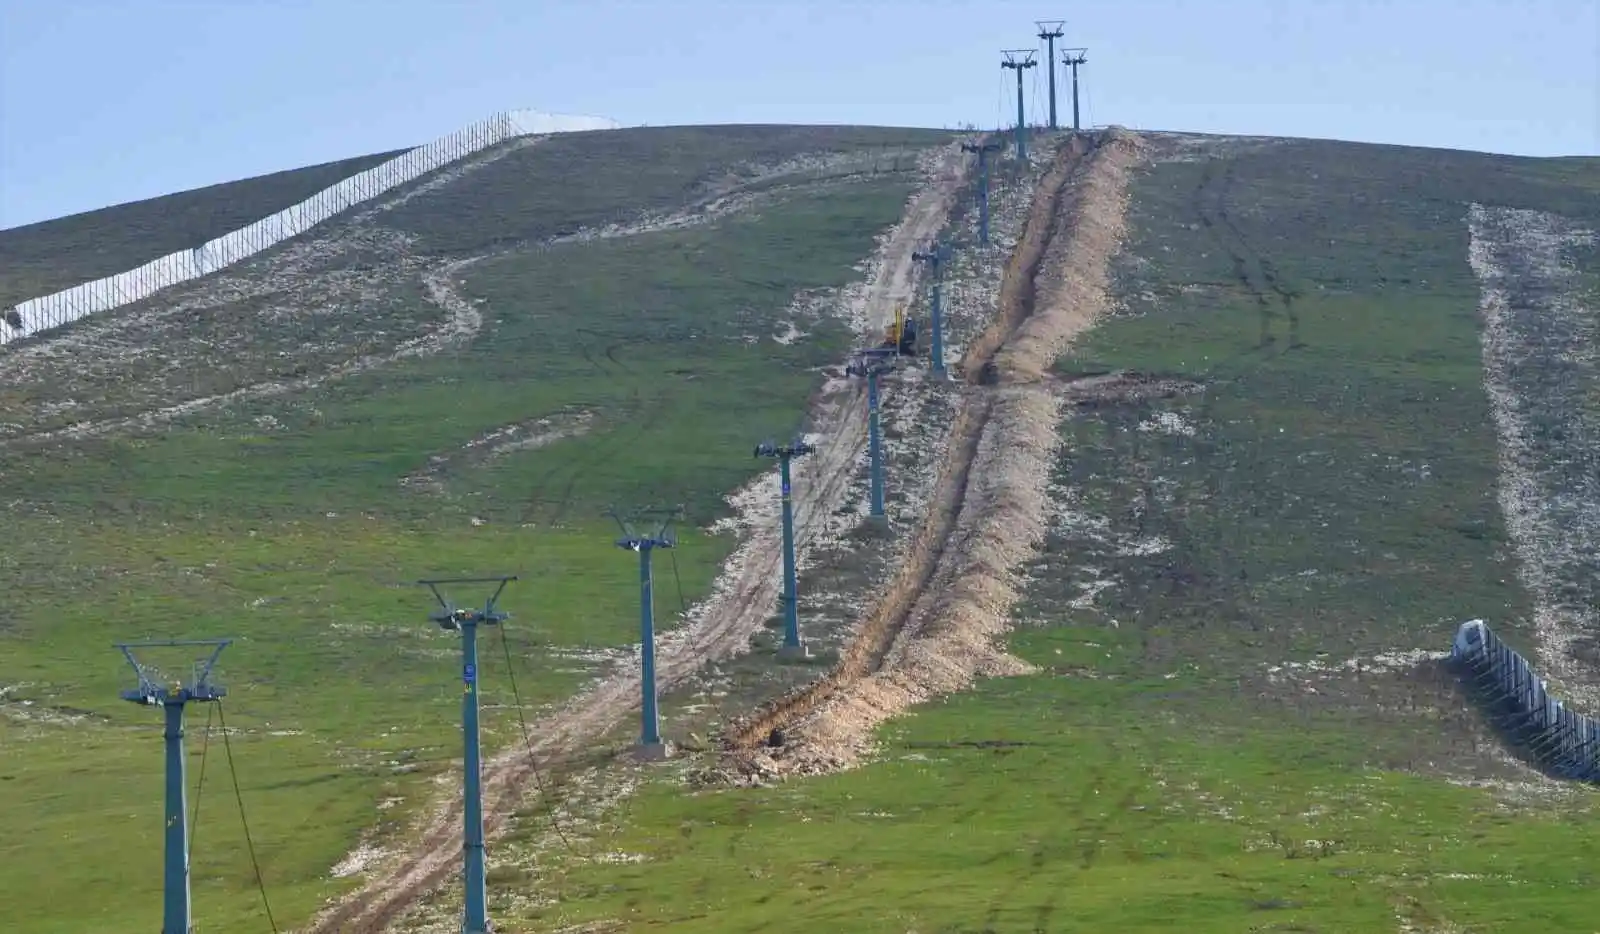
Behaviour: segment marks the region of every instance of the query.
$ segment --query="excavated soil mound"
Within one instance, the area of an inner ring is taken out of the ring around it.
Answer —
[[[1115,127],[1091,140],[1077,135],[1063,147],[1035,194],[1032,215],[1002,284],[997,321],[969,349],[963,369],[977,385],[966,387],[935,496],[901,571],[861,623],[837,666],[820,680],[775,702],[724,733],[724,776],[741,782],[777,774],[821,772],[851,764],[867,749],[873,727],[918,702],[965,687],[977,676],[1024,672],[1027,666],[997,647],[1020,588],[1016,574],[1042,540],[1049,511],[1046,490],[1059,445],[1060,392],[1046,377],[1052,361],[1107,307],[1110,263],[1123,237],[1128,171],[1143,157],[1140,137]],[[775,730],[782,734],[782,745],[768,743]]]

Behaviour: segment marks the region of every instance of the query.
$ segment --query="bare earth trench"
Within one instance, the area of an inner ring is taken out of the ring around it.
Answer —
[[[993,323],[1005,268],[1026,227],[1036,185],[1054,161],[1055,138],[1041,137],[1031,152],[1029,169],[990,180],[990,245],[976,244],[975,208],[949,219],[942,236],[957,246],[943,276],[943,322],[949,379],[937,378],[927,353],[884,378],[881,398],[888,529],[878,528],[868,514],[868,457],[859,449],[841,505],[799,525],[796,548],[802,598],[801,635],[820,663],[836,658],[858,615],[891,581],[927,511],[964,384],[960,377],[962,352]],[[623,757],[560,774],[503,827],[501,840],[487,852],[491,873],[504,880],[491,891],[491,911],[502,919],[536,914],[560,928],[559,887],[549,875],[557,866],[632,859],[630,854],[604,851],[596,847],[596,834],[629,818],[628,799],[647,778],[693,785],[718,778],[714,758],[692,754],[647,767]],[[763,626],[741,654],[708,661],[662,697],[663,736],[683,741],[685,752],[705,750],[700,734],[717,729],[721,719],[788,690],[819,670],[815,665],[772,664],[779,634],[775,602]],[[726,497],[735,514],[711,529],[747,542],[754,533],[777,528],[779,503],[775,467]],[[852,329],[865,333],[870,325],[861,316],[869,281],[834,292],[798,295],[787,320],[775,321],[776,340],[805,337],[796,325],[823,314],[850,319]],[[462,892],[454,885],[438,887],[395,919],[390,929],[415,934],[447,934],[459,925]],[[743,550],[724,566],[716,592],[731,589],[748,568]],[[911,311],[925,319],[932,285],[922,276]],[[827,367],[823,397],[847,386],[840,367]],[[614,749],[635,726],[625,717],[604,744]],[[850,418],[866,423],[859,395],[850,397]],[[796,461],[796,494],[806,496],[804,462]],[[381,855],[375,847],[360,848],[361,859]],[[611,654],[615,660],[637,650],[637,645]],[[977,202],[975,183],[961,194]],[[776,581],[777,562],[768,558],[768,571]]]
[[[977,675],[1022,671],[1021,663],[998,650],[992,638],[1005,628],[1021,568],[1048,521],[1063,521],[1059,491],[1046,489],[1062,402],[1088,386],[1054,387],[1044,373],[1069,340],[1092,325],[1107,303],[1105,269],[1118,244],[1126,172],[1151,154],[1145,138],[1115,132],[1107,136],[1122,152],[1067,153],[1064,166],[1040,192],[1034,215],[1057,218],[1048,235],[1034,222],[1004,287],[1002,321],[969,349],[961,364],[976,384],[957,391],[952,424],[928,430],[911,440],[923,450],[941,450],[953,438],[939,478],[902,479],[912,502],[898,511],[891,491],[890,516],[901,520],[931,502],[926,524],[908,548],[897,548],[898,574],[885,581],[885,596],[857,623],[837,669],[729,729],[717,780],[740,783],[831,770],[861,760],[873,727],[923,699],[963,687]],[[1593,235],[1552,216],[1474,207],[1472,263],[1484,283],[1486,376],[1503,440],[1502,499],[1527,581],[1538,602],[1539,657],[1565,695],[1593,709],[1595,687],[1579,665],[1594,649],[1593,601],[1573,601],[1563,588],[1586,587],[1600,535],[1581,519],[1595,510],[1595,483],[1561,476],[1580,463],[1569,457],[1548,464],[1530,446],[1530,423],[1546,421],[1545,403],[1570,415],[1560,427],[1568,439],[1593,441],[1594,427],[1571,420],[1583,409],[1569,398],[1585,381],[1568,373],[1553,387],[1523,385],[1538,368],[1524,365],[1547,354],[1592,378],[1592,314],[1579,302],[1564,248],[1588,243]],[[597,824],[636,783],[638,774],[620,777],[602,768],[586,770],[548,816],[554,825],[534,847],[571,846],[572,827]],[[929,394],[921,379],[884,398],[886,423],[925,424]],[[1436,652],[1393,652],[1344,662],[1369,672],[1409,670]],[[1296,681],[1335,671],[1313,663],[1288,662],[1271,670]],[[445,897],[430,907],[427,930],[445,931]],[[630,853],[574,853],[582,862],[631,859]],[[861,515],[846,512],[825,521],[832,530],[859,523]],[[1551,791],[1549,782],[1518,782],[1518,794]],[[768,749],[763,743],[774,726],[786,733],[783,746]],[[895,471],[916,454],[903,450],[890,459]],[[1018,286],[1031,279],[1038,294],[1024,299]],[[605,923],[562,931],[611,930]],[[851,495],[861,499],[860,465]],[[1051,204],[1052,185],[1068,186]]]
[[[1059,441],[1060,394],[1047,376],[1050,365],[1075,337],[1091,326],[1108,304],[1109,268],[1123,235],[1128,173],[1143,157],[1140,137],[1115,128],[1094,139],[1071,138],[1037,191],[1028,227],[1000,289],[1000,318],[968,348],[962,366],[967,379],[939,480],[925,520],[894,581],[862,619],[838,666],[815,682],[771,704],[726,731],[724,768],[735,781],[826,771],[850,765],[868,750],[873,728],[925,699],[963,688],[978,676],[1021,672],[1027,667],[997,646],[1019,592],[1021,570],[1043,538],[1051,511],[1046,495]],[[781,746],[766,744],[775,728],[783,733]]]
[[[748,536],[732,558],[712,597],[692,612],[686,625],[657,642],[657,678],[662,691],[687,678],[709,661],[741,653],[772,610],[780,585],[780,545],[777,521],[750,522]],[[410,851],[381,865],[359,890],[327,909],[308,930],[322,934],[354,934],[383,931],[408,906],[459,869],[459,802],[452,796],[441,796]],[[860,293],[851,312],[863,341],[875,339],[898,305],[911,299],[918,269],[911,256],[942,229],[971,162],[955,145],[939,149],[929,182],[913,196],[903,220],[891,231],[877,253],[867,288]],[[795,464],[795,516],[802,533],[838,507],[850,485],[867,428],[859,418],[861,388],[837,382],[827,387],[813,405],[811,418],[819,451]],[[601,736],[638,703],[639,679],[636,663],[622,663],[611,675],[531,727],[533,755],[554,758],[579,750]],[[526,749],[505,750],[486,765],[484,775],[486,833],[491,839],[502,831],[520,802],[536,768]]]
[[[996,242],[1017,245],[1002,278],[979,265],[960,286],[947,281],[954,354],[965,341],[965,354],[951,369],[965,378],[943,386],[916,371],[893,377],[884,394],[885,423],[910,427],[891,461],[890,487],[908,486],[899,508],[890,495],[890,519],[914,530],[893,548],[894,570],[871,590],[839,595],[868,611],[852,626],[838,664],[823,677],[773,702],[724,732],[722,762],[708,772],[691,759],[679,767],[691,784],[764,782],[784,775],[822,772],[860,761],[875,725],[936,694],[958,690],[979,675],[1018,672],[1025,666],[996,646],[1021,582],[1019,575],[1053,514],[1043,499],[1054,460],[1060,404],[1073,393],[1045,375],[1051,361],[1106,305],[1110,262],[1120,243],[1126,175],[1142,155],[1140,138],[1115,130],[1097,142],[1070,139],[1048,166],[1015,240],[996,229]],[[496,851],[492,865],[537,873],[544,855],[626,815],[612,812],[640,781],[637,771],[590,769],[574,779],[541,819],[529,852]],[[442,890],[397,920],[402,931],[449,931],[460,908],[453,892]],[[759,624],[772,610],[778,584],[776,552],[762,562],[767,585],[750,621]],[[853,508],[824,519],[830,539],[865,519]],[[503,893],[508,908],[549,901],[529,894],[544,888],[535,884],[530,892]],[[775,549],[776,510],[752,528]],[[627,859],[629,854],[573,852],[578,861]],[[766,748],[763,741],[775,726],[787,734],[782,748]],[[749,573],[741,551],[730,564],[737,574]],[[805,493],[804,476],[797,471],[795,491]],[[861,499],[860,463],[853,493]],[[811,537],[802,516],[801,540]],[[857,434],[865,428],[856,408]],[[928,425],[935,412],[944,424]]]

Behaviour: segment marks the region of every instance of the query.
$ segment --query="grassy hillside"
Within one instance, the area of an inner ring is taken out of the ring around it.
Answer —
[[[1461,619],[1482,615],[1524,640],[1530,620],[1495,499],[1497,445],[1482,381],[1477,282],[1467,261],[1467,201],[1557,212],[1600,227],[1594,160],[1548,161],[1326,142],[1224,147],[1147,167],[1132,188],[1131,236],[1117,273],[1123,312],[1099,325],[1058,367],[1063,380],[1115,368],[1189,381],[1200,390],[1163,401],[1104,400],[1071,409],[1052,494],[1059,510],[1045,554],[1036,562],[1011,648],[1040,673],[990,681],[884,728],[882,761],[844,774],[762,789],[685,792],[681,775],[659,776],[579,854],[551,844],[533,885],[558,902],[524,910],[531,931],[593,921],[606,931],[802,931],[829,924],[853,931],[1383,931],[1573,932],[1594,927],[1592,838],[1600,824],[1594,792],[1551,783],[1514,764],[1481,725],[1436,659]]]
[[[763,467],[748,455],[751,443],[795,428],[824,363],[838,360],[851,338],[825,302],[790,308],[797,295],[846,285],[916,183],[913,156],[872,156],[947,140],[931,130],[734,128],[575,134],[516,149],[460,178],[426,179],[391,198],[392,209],[355,213],[308,238],[142,305],[68,328],[72,343],[45,341],[0,357],[10,404],[0,431],[0,493],[10,540],[0,563],[14,590],[0,617],[0,744],[27,752],[2,766],[0,903],[30,932],[86,932],[159,914],[159,872],[128,872],[126,852],[155,852],[160,826],[160,734],[149,712],[115,700],[132,678],[108,643],[141,636],[238,636],[222,663],[232,741],[252,833],[279,925],[299,923],[341,883],[328,872],[364,833],[380,844],[429,801],[430,779],[459,755],[455,642],[429,625],[427,593],[408,582],[427,575],[522,573],[502,603],[515,615],[505,634],[526,710],[564,698],[631,640],[637,624],[636,565],[615,547],[603,507],[678,502],[688,506],[682,547],[657,578],[662,626],[706,588],[726,545],[694,530],[725,509],[718,496]],[[196,914],[206,929],[243,930],[262,925],[248,859],[213,736],[195,853]],[[708,192],[737,190],[741,176],[801,155],[811,160],[778,176],[761,175],[736,208],[654,232],[555,243],[551,236],[693,206]],[[492,746],[520,741],[504,654],[494,640],[483,646],[485,725]],[[404,354],[404,342],[441,326],[465,328],[431,353]],[[191,713],[191,776],[198,783],[205,710]],[[51,870],[24,854],[47,838],[70,870]],[[828,170],[829,155],[867,155],[867,170]],[[92,910],[70,896],[86,888],[105,893]],[[76,424],[91,426],[78,434],[39,435]]]
[[[419,236],[422,250],[451,256],[511,241],[533,241],[629,220],[644,212],[671,211],[725,183],[750,180],[759,166],[785,170],[754,189],[803,182],[822,173],[833,159],[856,157],[867,171],[893,169],[895,153],[951,139],[949,132],[912,129],[860,127],[792,127],[772,125],[733,125],[705,127],[635,128],[554,135],[535,146],[516,150],[486,171],[472,174],[452,188],[469,210],[444,211],[420,203],[390,212],[388,225]]]
[[[291,242],[215,276],[169,289],[152,299],[62,328],[62,335],[88,335],[85,346],[69,342],[47,355],[67,366],[8,368],[4,392],[18,434],[143,413],[189,400],[296,377],[314,377],[365,356],[391,354],[438,325],[441,309],[429,296],[426,279],[452,263],[477,264],[503,252],[545,249],[552,237],[686,210],[697,217],[700,205],[724,193],[735,198],[724,211],[787,198],[797,186],[888,177],[914,168],[913,149],[950,138],[940,131],[862,128],[818,128],[816,140],[789,127],[728,127],[606,131],[512,141],[489,154],[494,161],[444,169],[319,227],[315,239]],[[98,349],[108,344],[149,349],[108,355]]]
[[[0,308],[99,278],[117,274],[178,250],[196,246],[282,210],[338,182],[401,154],[399,150],[264,175],[12,228],[0,231]]]

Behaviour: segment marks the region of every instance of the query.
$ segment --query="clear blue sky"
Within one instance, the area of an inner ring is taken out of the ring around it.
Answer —
[[[812,0],[808,2],[634,0],[0,0],[0,228],[256,174],[421,143],[500,110],[518,108],[608,116],[628,124],[767,122],[993,126],[1013,111],[999,49],[1036,46],[1034,19],[1066,19],[1066,44],[1090,47],[1084,75],[1091,121],[1146,128],[1341,138],[1540,155],[1600,154],[1600,16],[1596,0],[955,0]],[[1029,99],[1044,76],[1028,72]]]

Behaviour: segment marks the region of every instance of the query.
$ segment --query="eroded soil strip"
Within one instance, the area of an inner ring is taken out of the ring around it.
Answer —
[[[1594,570],[1600,551],[1600,492],[1595,471],[1600,454],[1600,428],[1588,399],[1600,383],[1600,322],[1581,300],[1582,281],[1566,252],[1593,242],[1594,235],[1556,216],[1532,211],[1472,205],[1469,214],[1469,261],[1481,284],[1482,343],[1485,384],[1500,441],[1499,501],[1518,557],[1518,574],[1533,600],[1538,662],[1556,694],[1587,714],[1600,715],[1600,680],[1594,673],[1600,660],[1600,584]]]
[[[953,530],[966,490],[970,470],[992,400],[982,394],[963,399],[951,431],[948,452],[927,516],[907,552],[904,564],[845,648],[837,665],[820,679],[790,695],[776,699],[753,716],[730,727],[724,742],[735,748],[749,747],[765,739],[772,730],[806,715],[842,689],[876,671],[918,597],[932,580],[939,556]],[[1066,147],[1038,187],[1025,231],[1002,281],[998,318],[970,346],[960,366],[971,382],[981,379],[1005,335],[1021,323],[1032,304],[1032,281],[1044,254],[1060,192],[1083,145]]]
[[[757,529],[736,555],[739,570],[685,627],[658,642],[657,682],[663,693],[710,661],[741,653],[772,610],[781,581],[776,571],[781,555],[774,522]],[[436,806],[412,850],[325,914],[309,929],[316,934],[375,934],[386,929],[410,904],[458,870],[460,848],[459,803],[453,795]],[[880,249],[872,279],[857,310],[868,335],[875,335],[892,314],[896,303],[909,301],[917,272],[911,254],[936,235],[944,225],[969,168],[969,161],[956,146],[942,148],[932,181],[913,198],[906,215]],[[852,401],[860,389],[851,385],[818,400],[814,425],[826,437],[818,452],[797,464],[809,473],[803,485],[797,477],[795,505],[801,532],[840,506],[866,438]],[[530,726],[536,755],[559,757],[593,742],[639,702],[639,678],[636,663],[629,663],[546,719]],[[521,803],[534,769],[525,750],[513,747],[500,754],[484,768],[485,827],[492,838]]]
[[[1025,667],[994,646],[1017,594],[1011,578],[1043,537],[1047,511],[1043,498],[1058,442],[1059,397],[1046,378],[1048,367],[1067,343],[1093,321],[1105,303],[1110,260],[1122,237],[1127,169],[1140,157],[1139,139],[1126,131],[1111,130],[1092,141],[1076,136],[1063,148],[1037,191],[1028,227],[1002,285],[999,319],[971,347],[963,370],[976,385],[968,387],[930,512],[899,575],[864,621],[837,666],[824,677],[731,726],[723,738],[729,766],[739,775],[818,771],[846,765],[861,752],[873,726],[928,696],[961,688],[976,675],[1019,671]],[[761,746],[775,728],[784,731],[782,746]]]

